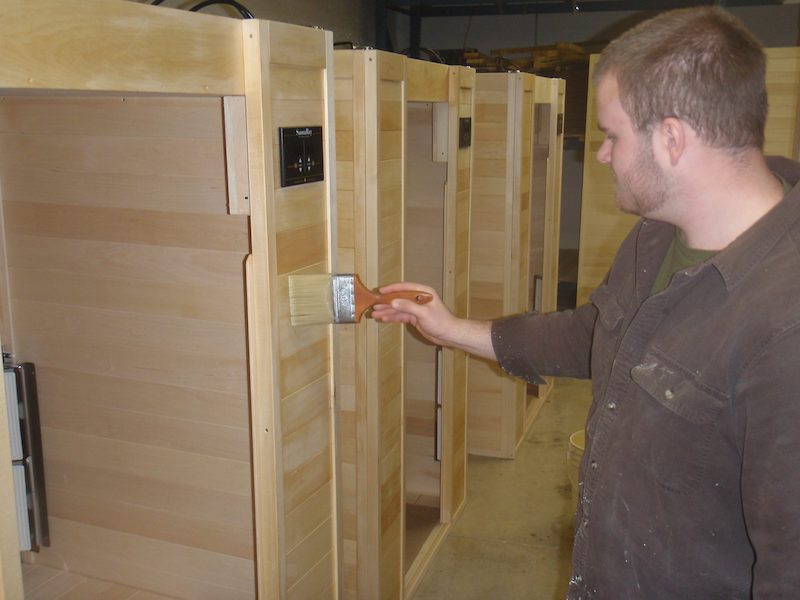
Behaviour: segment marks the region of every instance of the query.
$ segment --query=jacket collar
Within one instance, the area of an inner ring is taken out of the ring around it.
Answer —
[[[781,157],[767,157],[767,163],[771,170],[779,175],[793,186],[785,198],[728,246],[708,261],[718,269],[729,292],[733,290],[767,254],[795,223],[800,217],[800,163]]]

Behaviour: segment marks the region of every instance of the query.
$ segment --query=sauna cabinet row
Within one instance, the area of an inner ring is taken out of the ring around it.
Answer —
[[[457,314],[468,315],[477,304],[469,281],[479,281],[470,242],[479,236],[474,199],[487,183],[478,174],[482,150],[481,75],[467,68],[430,63],[375,51],[333,50],[329,32],[257,20],[242,21],[128,2],[105,0],[40,0],[35,14],[13,0],[0,3],[0,34],[11,43],[0,59],[0,341],[13,360],[36,364],[50,543],[19,558],[10,467],[0,469],[0,588],[9,599],[69,587],[82,596],[145,593],[150,597],[206,599],[408,598],[466,501],[467,454],[473,432],[468,356],[432,347],[401,327],[364,320],[359,325],[292,327],[289,322],[288,275],[357,271],[369,287],[407,278],[431,284]],[[282,132],[321,131],[323,179],[288,185],[281,158]],[[528,278],[547,278],[546,251],[526,249],[526,264],[513,267],[526,281],[513,297],[529,297]],[[522,148],[530,173],[545,172],[535,164],[536,142],[532,136]],[[7,429],[0,428],[0,462],[11,465]],[[510,208],[533,226],[534,199],[526,208]],[[524,301],[502,307],[525,311]]]

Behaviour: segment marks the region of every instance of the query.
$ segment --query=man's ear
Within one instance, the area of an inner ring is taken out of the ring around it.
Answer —
[[[686,148],[687,138],[686,124],[679,119],[674,117],[668,117],[663,119],[658,128],[659,140],[664,150],[669,158],[670,163],[673,167],[677,165]]]

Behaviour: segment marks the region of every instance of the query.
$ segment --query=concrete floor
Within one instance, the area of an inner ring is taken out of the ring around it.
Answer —
[[[590,401],[590,383],[585,381],[559,379],[525,438],[516,459],[508,460],[469,456],[467,505],[431,563],[414,595],[412,600],[559,600],[564,598],[570,573],[570,557],[572,541],[572,520],[574,514],[566,462],[570,434],[583,427]]]

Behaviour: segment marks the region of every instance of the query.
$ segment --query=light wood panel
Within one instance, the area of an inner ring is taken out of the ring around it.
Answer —
[[[242,40],[240,23],[234,20],[123,2],[100,0],[39,0],[34,11],[26,0],[5,0],[0,7],[0,20],[3,24],[3,59],[0,63],[0,89],[55,89],[60,90],[175,93],[218,95],[242,94],[243,90]]]
[[[248,276],[253,296],[262,300],[251,308],[251,332],[260,351],[254,368],[270,374],[265,388],[255,393],[265,401],[253,403],[255,464],[275,469],[277,477],[274,497],[263,496],[255,511],[264,543],[276,538],[278,543],[263,550],[267,561],[259,561],[259,576],[267,595],[289,599],[309,597],[309,593],[338,596],[338,568],[334,471],[334,423],[332,419],[331,347],[329,326],[292,327],[289,320],[288,275],[330,272],[328,209],[333,164],[327,147],[324,182],[281,188],[277,171],[279,151],[278,131],[279,127],[320,126],[327,132],[328,74],[326,68],[331,40],[327,34],[291,25],[253,21],[245,24],[245,48],[248,60],[245,77],[248,94],[248,134],[251,138],[250,168],[252,244],[264,249],[259,257],[254,251]]]
[[[155,560],[125,567],[125,584],[177,596],[213,597],[230,591],[220,578],[232,566],[247,576],[236,585],[242,598],[254,594],[247,371],[242,264],[250,250],[247,218],[226,216],[220,99],[189,100],[184,118],[177,118],[178,102],[169,103],[168,146],[194,148],[187,157],[197,163],[188,169],[177,162],[160,163],[158,153],[147,149],[161,146],[159,110],[165,102],[124,102],[121,98],[92,99],[88,108],[75,99],[8,97],[1,103],[2,121],[14,131],[0,130],[0,177],[15,176],[20,185],[4,192],[4,213],[16,357],[37,364],[50,524],[63,522],[60,535],[52,534],[52,546],[27,557],[30,561],[57,568],[64,564],[92,576],[110,576],[101,556],[118,552],[113,542],[120,535],[141,549],[149,545],[194,549],[173,561],[174,578],[152,578]],[[167,201],[156,211],[140,210],[136,204],[104,206],[96,194],[60,205],[56,189],[43,201],[37,190],[26,191],[19,168],[34,180],[37,172],[63,171],[76,180],[84,174],[126,172],[128,186],[166,172],[186,178],[215,176],[218,208],[209,214],[171,211]],[[187,587],[182,572],[203,553],[215,556],[206,574]],[[106,116],[106,128],[80,133],[79,122],[90,119],[93,107]],[[178,297],[204,291],[205,301],[180,305],[171,292],[180,290]],[[92,552],[82,550],[79,561],[71,554],[85,536],[93,537]],[[52,110],[70,122],[71,131],[48,131],[61,122],[48,117]],[[22,132],[12,114],[27,114]],[[161,401],[157,408],[151,396],[140,402],[142,393],[151,393]],[[192,120],[197,121],[201,137],[194,137]],[[164,302],[146,292],[160,289]]]
[[[480,74],[476,76],[476,103],[474,129],[474,157],[475,169],[472,208],[470,258],[470,318],[489,319],[526,309],[515,289],[525,286],[529,276],[527,269],[520,270],[511,257],[526,263],[530,208],[531,153],[533,129],[533,76],[518,74]],[[515,406],[525,390],[505,376],[497,366],[475,358],[470,358],[469,393],[468,448],[471,453],[512,457],[515,440],[507,431],[515,428]]]
[[[473,120],[474,108],[475,71],[469,69],[450,69],[448,128],[451,133],[448,137],[448,181],[445,192],[445,230],[443,299],[456,315],[465,316],[469,314],[470,215],[473,154],[472,144],[462,147],[454,132],[458,131],[461,118]],[[442,397],[444,426],[442,438],[442,523],[451,524],[460,512],[466,500],[466,463],[467,457],[466,438],[467,416],[467,354],[461,351],[450,349],[443,349]]]
[[[355,170],[356,148],[363,152],[365,128],[354,131],[354,121],[358,122],[355,105],[356,97],[363,103],[364,64],[356,59],[363,54],[338,51],[334,52],[336,153],[337,191],[336,199],[337,231],[336,259],[338,268],[345,272],[355,272],[355,187],[357,183],[363,185],[358,177],[364,177],[363,168]],[[339,400],[338,414],[340,425],[340,452],[338,459],[342,476],[340,499],[342,506],[342,520],[339,532],[344,544],[342,598],[356,598],[358,586],[358,489],[357,485],[358,427],[356,400],[355,326],[344,325],[337,328],[336,334],[339,351],[336,357],[336,394]],[[355,75],[360,76],[361,92],[356,93]]]
[[[344,511],[342,534],[345,548],[344,597],[378,598],[383,592],[397,594],[401,588],[399,555],[391,549],[399,545],[401,440],[400,435],[401,385],[399,351],[401,329],[365,321],[361,325],[338,327],[340,354],[337,369],[337,388],[344,398],[339,412],[343,421],[350,424],[343,439],[342,468],[348,475],[343,483]],[[337,136],[347,139],[338,158],[338,256],[342,269],[356,271],[370,288],[400,278],[400,250],[402,226],[402,134],[404,130],[405,58],[372,51],[339,51],[335,52],[337,105],[336,114]]]
[[[338,579],[329,329],[293,331],[288,326],[287,274],[329,270],[328,234],[331,162],[325,163],[326,182],[281,191],[275,180],[277,127],[309,122],[328,128],[330,33],[283,24],[225,19],[127,2],[41,2],[32,14],[23,2],[7,1],[0,9],[4,49],[0,69],[0,170],[5,224],[3,254],[11,300],[3,302],[3,328],[18,358],[37,362],[40,372],[53,546],[31,560],[118,579],[127,586],[147,588],[176,598],[269,598],[338,597]],[[228,215],[226,159],[236,148],[238,179],[245,147],[252,216]],[[245,95],[247,123],[223,130],[221,96]],[[120,92],[175,94],[181,97],[119,96]],[[18,576],[2,580],[2,591],[14,590]],[[102,96],[67,96],[64,92],[103,92]]]
[[[470,317],[488,319],[534,309],[534,283],[538,278],[542,312],[555,311],[556,301],[561,159],[563,137],[558,128],[558,115],[563,114],[563,81],[524,74],[478,73],[476,79],[474,186],[472,208],[470,258]],[[500,457],[512,458],[536,412],[548,393],[549,385],[526,387],[524,383],[507,376],[496,364],[471,358],[469,379],[469,448],[472,453]]]
[[[589,86],[582,200],[577,299],[579,304],[586,302],[590,293],[602,282],[620,244],[637,220],[634,216],[622,214],[616,207],[614,184],[609,168],[597,162],[596,155],[603,140],[603,134],[598,130],[593,86]],[[800,158],[800,137],[798,133],[798,103],[800,99],[800,48],[766,48],[767,72],[766,76],[769,110],[765,131],[764,153],[768,155],[782,155],[796,159]],[[589,79],[600,55],[593,55],[590,60]]]
[[[410,240],[404,232],[404,208],[412,169],[407,161],[413,151],[408,140],[407,102],[432,98],[450,106],[441,125],[452,135],[446,137],[450,163],[438,165],[440,193],[449,198],[462,189],[461,199],[469,197],[469,151],[459,153],[454,145],[459,103],[458,69],[416,61],[383,52],[342,50],[335,52],[336,75],[337,193],[337,258],[341,271],[355,270],[370,288],[410,277],[404,270],[404,246],[413,245],[416,252],[426,251],[426,238]],[[403,472],[407,462],[403,451],[411,446],[404,434],[408,415],[414,411],[407,398],[412,386],[403,370],[403,332],[400,327],[365,321],[358,325],[337,327],[337,396],[340,400],[342,495],[343,512],[344,598],[401,598],[410,593],[409,577],[404,575],[403,559],[405,496]],[[467,97],[464,115],[471,114],[471,97]],[[453,213],[452,223],[465,213]],[[464,238],[464,226],[460,226],[460,239]],[[430,138],[426,158],[430,162]],[[445,223],[441,207],[439,223]]]
[[[36,565],[24,565],[23,574],[25,593],[25,600],[168,600],[168,597],[139,590],[130,587],[47,567]]]

